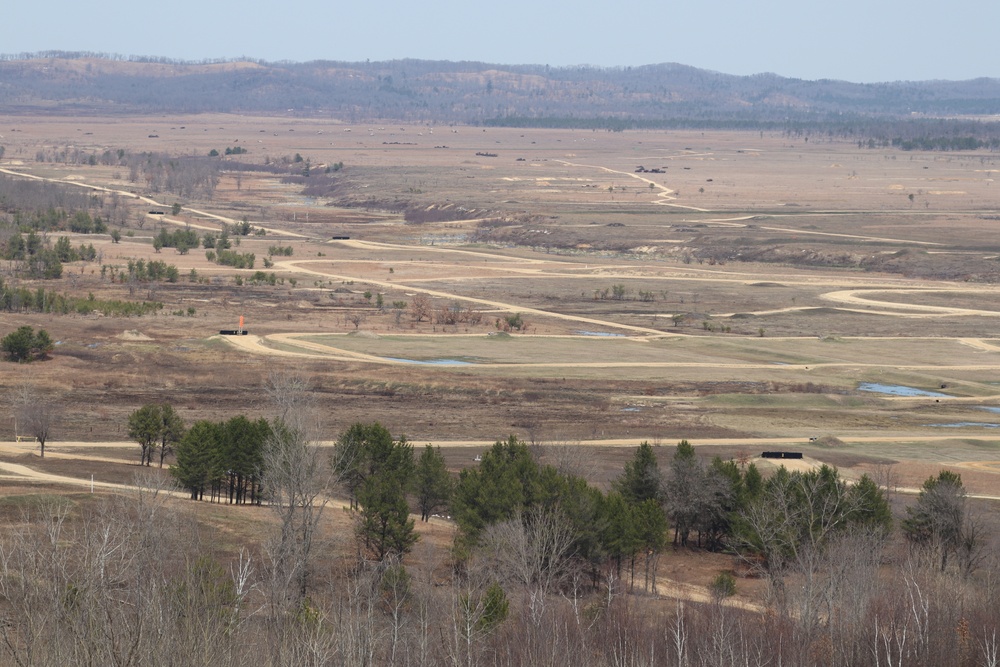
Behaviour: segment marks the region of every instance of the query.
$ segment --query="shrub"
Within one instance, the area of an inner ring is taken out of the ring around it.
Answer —
[[[25,325],[12,332],[0,340],[0,348],[7,356],[8,360],[16,362],[29,362],[33,360],[45,358],[52,350],[54,345],[48,333],[43,329],[39,329],[37,333],[29,326]]]
[[[729,572],[720,572],[713,580],[710,585],[709,589],[713,597],[720,600],[730,597],[736,594],[736,581],[733,575]]]

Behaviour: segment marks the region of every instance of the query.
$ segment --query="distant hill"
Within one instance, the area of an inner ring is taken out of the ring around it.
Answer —
[[[630,127],[691,127],[858,126],[907,119],[940,124],[942,117],[984,118],[1000,113],[1000,79],[859,84],[832,80],[808,81],[771,75],[735,76],[674,64],[614,68],[545,66],[411,60],[355,63],[320,61],[296,63],[245,60],[193,63],[159,59],[55,52],[0,58],[0,112],[65,113],[229,112],[331,116],[350,122],[390,119],[414,122],[571,126],[619,129]]]

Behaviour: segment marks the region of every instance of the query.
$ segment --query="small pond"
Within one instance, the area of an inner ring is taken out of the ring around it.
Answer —
[[[950,397],[950,395],[938,392],[930,391],[899,385],[891,385],[876,383],[861,383],[858,388],[861,391],[879,393],[896,396],[913,397]]]

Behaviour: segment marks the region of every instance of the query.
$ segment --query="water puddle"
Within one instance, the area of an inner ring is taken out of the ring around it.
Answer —
[[[588,336],[603,337],[625,337],[625,334],[621,333],[601,332],[590,331],[582,330],[578,330],[574,332],[578,335]]]
[[[889,385],[877,383],[861,383],[857,390],[896,396],[913,397],[950,397],[950,395],[938,392],[930,391],[899,385]]]
[[[927,425],[933,427],[948,428],[979,427],[984,428],[1000,428],[1000,424],[993,423],[969,422],[938,423]]]

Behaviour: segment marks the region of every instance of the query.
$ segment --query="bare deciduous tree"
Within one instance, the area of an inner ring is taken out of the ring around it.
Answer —
[[[309,380],[298,374],[275,370],[271,372],[265,380],[263,388],[265,396],[276,419],[295,428],[312,430],[317,427],[314,402],[311,394]]]
[[[527,515],[519,515],[510,520],[488,526],[483,538],[483,547],[489,558],[494,572],[504,580],[514,582],[523,589],[527,597],[527,606],[533,621],[537,623],[543,612],[549,595],[567,575],[570,567],[570,557],[575,535],[569,521],[558,510],[538,507],[530,510]]]
[[[413,296],[409,305],[410,314],[415,321],[420,322],[430,317],[432,311],[431,306],[431,302],[429,298],[426,294],[419,293]]]
[[[310,558],[317,526],[327,503],[326,494],[332,482],[332,468],[316,444],[308,439],[303,432],[278,422],[264,446],[264,482],[271,504],[279,518],[280,525],[278,537],[268,549],[274,570],[273,575],[278,578],[276,591],[295,590],[299,599],[304,599],[308,591]]]
[[[356,331],[359,329],[360,325],[366,321],[367,315],[361,311],[353,311],[344,316],[347,322],[353,324]]]
[[[17,430],[22,433],[30,435],[36,439],[39,444],[40,457],[44,457],[46,442],[51,436],[61,410],[53,400],[39,393],[31,385],[25,384],[15,389],[14,395],[15,415],[17,422]]]

